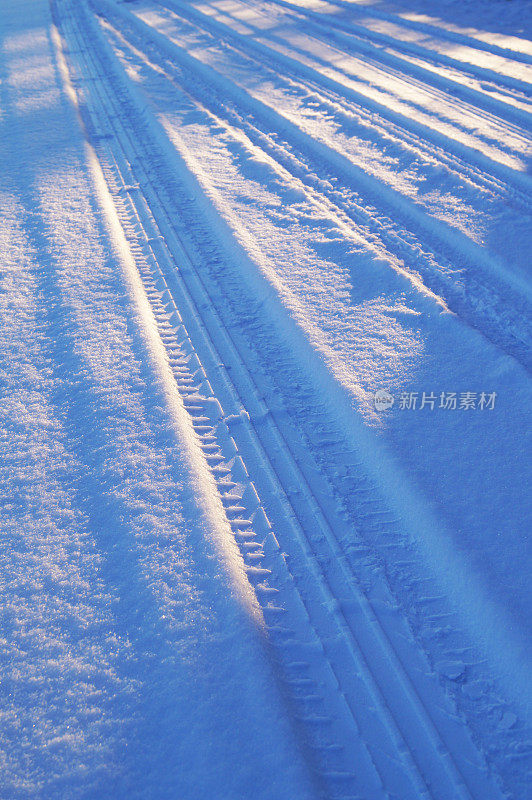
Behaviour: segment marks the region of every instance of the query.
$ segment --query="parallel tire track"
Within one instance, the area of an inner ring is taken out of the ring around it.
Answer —
[[[122,81],[112,56],[83,4],[67,5],[60,0],[61,25],[86,82],[86,124],[95,145],[138,264],[178,386],[216,480],[236,538],[240,545],[267,620],[285,614],[298,626],[302,616],[294,610],[302,607],[316,636],[306,643],[313,656],[287,664],[287,653],[294,646],[298,657],[304,649],[288,626],[269,623],[270,638],[280,654],[284,674],[301,669],[318,671],[330,691],[321,694],[319,683],[300,674],[286,679],[295,706],[303,690],[303,703],[310,707],[300,720],[305,730],[318,728],[321,734],[311,736],[325,756],[320,777],[327,796],[353,797],[354,787],[373,799],[395,792],[402,798],[499,798],[460,720],[456,719],[434,677],[419,671],[418,656],[405,659],[405,643],[396,651],[391,630],[357,587],[338,545],[333,531],[267,408],[260,408],[259,394],[228,331],[222,328],[207,295],[205,306],[194,298],[205,290],[193,259],[188,256],[165,197],[165,168],[131,89]],[[263,486],[266,495],[281,498],[274,516],[285,518],[276,535],[304,574],[312,578],[311,587],[301,586],[280,551],[259,498]],[[337,731],[342,722],[352,727],[352,737],[343,741],[337,761],[351,764],[355,774],[334,764],[336,748],[322,732],[325,725]],[[222,353],[239,382],[223,379],[225,397],[222,405],[211,387],[220,384],[220,372],[212,369]],[[297,505],[284,492],[286,472],[294,476],[303,490],[303,502]],[[338,718],[310,710],[314,705],[337,708]],[[286,607],[270,602],[277,590],[287,597]],[[254,489],[240,451],[251,468],[259,494]],[[242,406],[251,412],[249,417],[237,410]],[[265,414],[259,427],[256,421],[259,413]],[[233,437],[227,428],[237,422]],[[331,673],[338,684],[332,689]],[[409,673],[415,664],[416,678]],[[264,537],[263,547],[255,539]]]
[[[526,64],[532,64],[532,55],[516,50],[485,42],[477,37],[453,31],[438,25],[393,14],[372,6],[370,10],[370,16],[394,23],[398,25],[425,33],[429,33],[445,40],[460,44],[505,58],[521,61]],[[360,7],[348,0],[326,0],[330,5],[345,9],[362,17],[368,13],[368,8],[364,6]],[[294,10],[300,10],[304,7],[291,3]]]
[[[413,55],[426,62],[449,67],[464,74],[470,74],[481,79],[514,91],[519,91],[530,97],[532,84],[495,72],[488,68],[482,67],[444,55],[415,43],[402,40],[400,46],[400,51]],[[396,50],[398,49],[398,40],[389,35],[375,31],[353,22],[346,23],[327,14],[326,24],[351,36],[355,36],[361,40],[369,42]],[[323,21],[325,15],[286,0],[270,0],[276,5],[320,23]],[[511,56],[505,56],[527,63],[531,63],[525,54],[516,54],[511,50]],[[331,5],[341,5],[337,1]],[[354,10],[353,6],[349,5],[350,10]]]
[[[430,161],[436,156],[439,162],[445,164],[447,168],[466,182],[508,198],[511,202],[518,203],[525,209],[532,209],[532,197],[515,186],[500,179],[447,151],[441,145],[437,146],[432,138],[424,142],[423,131],[428,132],[417,125],[415,132],[411,132],[408,128],[395,120],[394,113],[375,102],[335,83],[335,88],[329,88],[322,82],[318,83],[308,75],[303,76],[296,70],[283,70],[283,75],[289,84],[314,92],[319,100],[341,110],[348,120],[355,117],[354,112],[362,120],[385,140],[392,140],[398,145],[420,154]],[[264,53],[259,62],[258,55],[232,41],[230,46],[240,52],[247,58],[256,62],[263,70],[266,63],[270,63],[269,69],[275,73],[275,51],[268,58]],[[349,96],[357,101],[356,106],[349,102]],[[170,11],[168,4],[157,3]],[[194,21],[199,30],[204,30],[199,23]],[[450,140],[445,139],[446,147]]]
[[[267,63],[275,72],[282,63],[283,73],[302,83],[332,91],[340,98],[353,100],[357,107],[365,107],[407,135],[418,137],[428,146],[452,156],[465,172],[477,169],[477,173],[489,175],[505,185],[508,191],[515,193],[519,201],[526,206],[531,206],[532,185],[529,178],[495,161],[476,150],[452,139],[440,132],[428,128],[405,114],[389,108],[375,99],[371,99],[344,85],[330,76],[319,72],[291,57],[272,49],[253,37],[243,37],[209,15],[196,9],[192,5],[176,4],[175,0],[153,0],[156,4],[221,39],[236,50],[242,51],[248,58],[256,58],[261,63]],[[516,125],[509,124],[499,116],[475,109],[481,116],[487,117],[522,136],[527,136],[529,115],[519,115],[520,123]],[[470,105],[470,111],[476,111]]]
[[[504,282],[495,293],[492,288],[495,279],[490,268],[490,281],[482,281],[469,269],[466,276],[467,290],[456,286],[450,278],[457,264],[480,263],[480,255],[462,249],[459,236],[445,237],[420,210],[398,208],[392,196],[385,198],[379,188],[355,166],[320,142],[316,142],[274,111],[249,98],[244,91],[216,73],[209,67],[205,67],[138,18],[121,11],[117,19],[122,22],[121,34],[163,65],[164,71],[176,70],[172,80],[180,82],[182,69],[189,76],[186,91],[201,107],[208,105],[209,112],[222,124],[226,122],[242,131],[279,166],[304,186],[308,196],[320,209],[344,229],[355,225],[370,240],[376,236],[385,249],[406,265],[407,270],[417,270],[428,289],[443,297],[451,310],[460,315],[490,340],[527,364],[526,300]],[[420,240],[409,224],[412,213],[418,224],[423,223],[424,239]],[[102,0],[98,5],[111,18],[115,16],[112,6]],[[360,197],[359,190],[366,184],[370,205]],[[263,130],[278,132],[278,137],[264,136]],[[160,61],[160,53],[165,53],[173,62]],[[352,181],[338,180],[341,173],[352,177]],[[479,307],[473,300],[476,296],[483,298]]]
[[[384,798],[381,782],[346,701],[337,691],[338,677],[321,654],[323,646],[297,590],[253,484],[228,428],[247,424],[237,397],[228,397],[223,411],[211,388],[174,298],[178,296],[194,317],[195,332],[208,352],[212,346],[205,335],[202,319],[175,270],[176,256],[182,274],[192,267],[186,254],[168,228],[163,236],[137,181],[140,172],[144,189],[152,181],[144,169],[144,158],[134,161],[134,174],[123,146],[127,142],[134,149],[134,143],[120,125],[115,103],[98,88],[104,73],[90,46],[88,16],[82,16],[83,34],[70,11],[59,5],[58,23],[83,71],[76,83],[90,82],[94,88],[81,107],[89,139],[95,148],[155,317],[176,383],[197,435],[198,441],[215,479],[228,520],[265,619],[274,659],[279,659],[279,673],[297,724],[313,755],[311,761],[318,770],[318,784],[326,797],[353,798],[353,764],[360,772],[355,783],[376,798]],[[221,357],[210,351],[211,364],[218,365]],[[128,101],[123,93],[117,89],[121,104]],[[167,218],[164,227],[172,224]]]
[[[297,15],[295,5],[292,12],[283,6],[289,19],[297,22],[298,28],[306,29],[313,40],[337,47],[342,52],[360,58],[380,71],[420,88],[425,92],[432,90],[436,102],[438,96],[451,97],[456,105],[462,99],[466,110],[474,108],[479,115],[488,119],[513,120],[517,126],[526,130],[531,121],[531,113],[516,105],[516,101],[525,104],[526,86],[512,92],[506,87],[497,86],[490,80],[490,85],[497,89],[501,96],[497,98],[487,92],[466,84],[453,76],[460,74],[466,78],[470,76],[455,69],[443,75],[421,64],[409,54],[401,53],[398,41],[393,53],[390,47],[384,48],[355,34],[349,26],[343,24],[335,18],[325,14],[319,15],[319,21],[308,15],[302,7]],[[285,43],[281,35],[266,29],[257,29],[259,36],[281,44]],[[253,0],[238,0],[243,6],[254,10],[256,14],[266,15],[264,3],[259,8]],[[270,0],[270,7],[275,10],[280,6],[274,0]],[[229,16],[236,21],[238,17],[224,9],[224,15]],[[295,49],[305,56],[305,50]],[[485,85],[487,81],[481,81],[479,85]],[[250,22],[246,20],[246,25],[250,26]]]

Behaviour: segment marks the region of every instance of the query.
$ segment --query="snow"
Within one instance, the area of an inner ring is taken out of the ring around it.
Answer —
[[[205,502],[205,478],[198,466],[186,413],[167,400],[124,259],[112,243],[77,120],[62,94],[50,40],[51,16],[45,3],[31,3],[31,26],[28,31],[28,3],[4,11],[2,166],[2,497],[2,713],[2,797],[214,797],[222,785],[225,796],[287,797],[308,796],[308,783],[290,735],[256,629],[261,620],[242,602],[243,584],[219,549],[229,537],[212,502]]]
[[[530,5],[523,0],[426,4],[415,0],[126,0],[23,0],[3,4],[0,67],[1,436],[0,483],[2,494],[0,784],[4,798],[332,798],[468,800],[525,796],[530,758],[530,346]],[[374,406],[379,389],[394,399],[385,411]]]
[[[349,230],[337,210],[308,196],[305,185],[264,155],[259,161],[254,143],[205,111],[198,111],[173,87],[175,94],[159,94],[161,121],[200,185],[249,257],[268,279],[337,380],[373,419],[373,393],[380,387],[419,393],[448,391],[497,392],[498,404],[492,413],[436,413],[429,422],[430,411],[401,412],[398,404],[383,422],[380,416],[373,422],[381,427],[375,448],[383,438],[392,442],[392,450],[407,461],[393,501],[401,515],[415,518],[424,500],[411,500],[404,485],[405,475],[437,511],[444,549],[448,537],[461,556],[471,562],[472,577],[463,579],[462,591],[471,605],[471,579],[479,571],[490,599],[501,597],[501,608],[512,615],[506,625],[500,615],[493,619],[488,637],[503,626],[517,633],[531,615],[526,580],[529,565],[523,533],[527,526],[525,483],[514,480],[516,463],[529,470],[527,433],[531,393],[526,371],[455,316],[440,311],[447,306],[445,294],[427,297],[426,286],[373,236],[370,241]],[[173,41],[183,32],[157,10],[138,15],[160,29]],[[485,597],[475,612],[475,626],[490,625]],[[185,39],[180,52],[168,49],[179,63],[189,65],[191,57],[182,50],[193,43]],[[266,80],[259,82],[259,91],[272,105],[276,97]],[[250,92],[256,98],[257,71],[245,73],[253,87]],[[383,473],[388,456],[380,454],[374,471]],[[439,546],[429,542],[435,562],[443,558]],[[219,52],[232,70],[232,51]],[[199,57],[202,62],[212,58],[202,45]],[[231,96],[231,84],[226,83],[224,105]],[[517,649],[515,670],[520,669],[521,649]],[[419,536],[427,537],[427,524],[424,520]],[[335,138],[334,148],[342,147],[342,137]],[[314,138],[320,137],[317,123],[312,129]],[[467,272],[462,265],[451,265],[460,273]],[[515,570],[516,563],[524,566],[522,575]],[[505,494],[504,506],[500,501],[501,486]],[[298,138],[303,124],[298,117]],[[243,68],[238,65],[239,86]],[[450,361],[449,352],[460,356]]]

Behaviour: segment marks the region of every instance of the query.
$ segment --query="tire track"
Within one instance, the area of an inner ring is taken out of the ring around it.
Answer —
[[[394,50],[417,57],[426,62],[450,68],[464,74],[469,74],[478,78],[482,81],[487,81],[512,91],[522,92],[529,98],[532,88],[529,82],[507,76],[488,68],[483,67],[442,54],[418,44],[402,40],[398,47],[398,40],[392,36],[375,31],[351,21],[347,24],[337,18],[333,19],[318,12],[313,11],[286,0],[269,0],[275,5],[322,24],[324,19],[327,25],[363,41],[386,47],[390,47]],[[523,60],[511,50],[511,60]],[[332,6],[346,7],[338,2],[331,2]],[[353,5],[349,4],[348,8],[352,11],[357,11]],[[525,55],[525,64],[532,63]],[[376,16],[372,7],[371,16]]]
[[[216,482],[228,520],[265,619],[273,659],[279,662],[278,672],[299,730],[309,751],[312,768],[318,770],[318,789],[328,797],[353,798],[353,763],[360,771],[356,785],[376,798],[384,798],[381,782],[346,702],[337,690],[338,678],[323,656],[320,629],[316,632],[298,593],[270,525],[228,427],[236,422],[246,423],[237,396],[227,395],[224,413],[214,395],[174,300],[176,294],[192,316],[191,325],[215,365],[221,357],[212,351],[197,310],[175,271],[176,257],[182,273],[188,268],[188,258],[171,232],[165,231],[173,246],[169,249],[132,170],[122,146],[129,138],[129,146],[134,148],[134,142],[120,125],[116,105],[98,88],[104,73],[90,51],[91,42],[81,38],[90,32],[90,19],[82,14],[79,24],[63,6],[57,21],[71,46],[69,52],[84,66],[77,83],[91,84],[92,88],[81,108],[89,140],[96,149],[155,318],[183,404],[190,415],[201,448]],[[141,173],[144,188],[151,186],[157,200],[157,190],[143,167],[144,160],[134,159],[135,171]],[[408,781],[403,778],[401,785],[409,797]],[[117,143],[120,137],[121,145],[110,147],[110,139]],[[127,100],[118,88],[122,106]]]
[[[249,96],[245,91],[194,58],[139,19],[121,11],[116,18],[122,23],[120,32],[140,52],[147,51],[168,77],[168,72],[174,70],[173,80],[179,85],[182,81],[182,70],[188,75],[187,92],[201,108],[206,108],[219,125],[240,130],[269,157],[272,167],[283,175],[283,170],[302,184],[308,198],[342,230],[342,235],[353,237],[353,225],[370,241],[376,238],[388,253],[393,254],[392,264],[398,260],[410,280],[421,289],[444,298],[446,305],[491,341],[527,365],[527,300],[505,282],[494,293],[493,286],[501,281],[496,264],[487,272],[485,253],[463,236],[452,237],[448,229],[433,223],[422,211],[407,204],[406,210],[395,203],[395,193],[386,196],[382,184],[368,176],[344,157],[297,128],[294,123]],[[468,270],[466,291],[456,286],[451,278],[455,264],[472,264],[488,274],[481,281],[472,270]],[[115,11],[109,4],[100,3],[98,9],[105,8],[106,15],[112,17]],[[422,224],[423,242],[411,229]],[[161,62],[161,53],[165,53],[172,61]],[[263,130],[278,132],[278,136],[264,135]],[[360,196],[361,187],[366,190],[365,198]],[[350,178],[349,184],[343,181],[343,174]],[[419,282],[416,273],[421,275],[424,286]]]
[[[206,13],[200,12],[191,6],[178,6],[171,0],[153,0],[156,5],[210,33],[216,41],[222,39],[230,46],[261,65],[266,63],[274,73],[279,74],[279,63],[283,65],[283,74],[290,76],[297,82],[327,90],[340,97],[354,101],[355,105],[376,112],[380,118],[410,136],[419,137],[428,146],[446,152],[457,160],[463,170],[470,171],[472,167],[482,174],[487,174],[506,186],[510,192],[516,194],[525,207],[529,207],[531,203],[532,184],[527,177],[470,146],[456,140],[440,131],[409,117],[406,113],[388,107],[374,97],[368,97],[350,86],[346,86],[332,76],[300,62],[290,56],[270,48],[254,38],[241,36]],[[517,129],[494,115],[492,120],[507,130],[515,129],[520,137],[530,140],[520,125]]]
[[[371,16],[413,30],[431,34],[453,43],[457,43],[473,49],[481,50],[504,58],[521,61],[526,64],[532,64],[532,55],[516,49],[505,48],[501,46],[485,42],[480,38],[457,32],[427,22],[415,20],[384,11],[374,6],[361,8],[354,3],[343,0],[327,0],[328,5],[343,8],[360,16]],[[301,7],[292,2],[293,8],[299,11]],[[519,37],[511,37],[516,39]]]
[[[522,193],[518,188],[476,168],[473,164],[466,162],[436,145],[434,141],[424,142],[422,134],[419,130],[415,134],[385,116],[381,116],[382,107],[361,94],[348,89],[347,94],[357,100],[356,111],[367,127],[378,133],[384,145],[391,140],[399,147],[407,147],[407,152],[412,151],[418,153],[426,160],[432,160],[436,154],[440,163],[444,163],[449,170],[458,175],[464,180],[483,189],[506,196],[513,202],[518,202],[525,208],[530,208],[532,201],[526,193]],[[334,109],[340,109],[347,119],[354,119],[353,106],[340,92],[343,87],[337,84],[335,90],[313,82],[310,78],[304,79],[295,73],[284,72],[289,87],[296,86],[313,91],[319,100]],[[246,58],[253,59],[263,70],[265,58],[258,59],[243,49],[232,46],[244,53]],[[269,69],[277,75],[273,51],[267,59],[271,65]]]
[[[126,87],[84,8],[77,6],[73,18],[62,3],[67,40],[80,41],[74,55],[83,61],[89,100],[98,92],[98,103],[105,112],[96,124],[86,115],[87,126],[102,158],[116,164],[108,175],[129,239],[145,238],[136,254],[170,359],[175,358],[176,380],[184,393],[203,448],[220,460],[210,467],[218,472],[236,536],[249,545],[247,534],[262,529],[266,547],[254,555],[266,558],[277,588],[286,581],[295,588],[288,614],[298,596],[319,635],[317,640],[337,678],[340,690],[326,696],[327,704],[347,703],[372,756],[368,758],[363,749],[351,763],[362,771],[358,776],[337,769],[320,774],[329,796],[353,796],[349,783],[356,781],[358,790],[375,799],[383,794],[374,792],[380,770],[391,783],[383,792],[398,791],[400,797],[431,798],[501,797],[489,780],[460,720],[455,719],[437,683],[429,676],[417,675],[414,684],[409,674],[410,664],[393,648],[388,627],[357,588],[340,551],[333,531],[267,408],[257,407],[258,390],[227,330],[222,329],[207,295],[205,305],[194,300],[191,292],[182,293],[186,274],[195,294],[206,291],[193,261],[185,252],[164,192],[166,168],[139,111],[132,89]],[[250,520],[243,516],[247,501],[257,505],[256,492],[251,499],[247,470],[237,453],[241,445],[243,454],[255,449],[249,460],[258,486],[273,483],[266,495],[279,497],[277,516],[285,509],[285,525],[276,530],[297,568],[288,570],[264,514]],[[220,373],[203,372],[198,358],[197,337],[203,338],[201,354],[205,356],[207,330],[211,332],[207,343],[215,360],[223,353],[239,384],[225,380],[225,390],[251,414],[228,414],[209,387],[220,383]],[[303,501],[296,505],[284,492],[285,472],[292,472],[303,490]],[[269,596],[274,588],[264,583],[271,578],[254,565],[248,567],[250,579],[257,584],[257,594]],[[302,720],[306,729],[332,723],[329,717],[309,712]],[[291,631],[270,625],[271,640],[291,638]],[[181,315],[187,307],[197,338],[184,328]],[[314,579],[306,590],[296,577],[299,568]],[[226,427],[237,419],[233,443],[228,445]],[[306,677],[292,678],[292,688],[308,687]],[[245,496],[234,490],[244,483],[249,493]],[[330,757],[332,745],[319,744]],[[257,412],[266,414],[258,426]],[[189,362],[194,361],[194,375],[190,375]],[[280,613],[280,607],[270,607],[270,613]],[[360,738],[355,736],[354,747],[361,747]],[[246,447],[243,429],[251,441]],[[199,372],[201,389],[194,383]],[[307,695],[307,703],[316,699]]]
[[[318,15],[319,21],[309,16],[302,7],[301,14],[296,14],[294,5],[291,12],[286,8],[286,17],[294,24],[310,32],[310,38],[331,47],[331,42],[344,54],[348,53],[358,58],[363,57],[364,61],[383,73],[384,78],[391,76],[427,93],[432,86],[436,103],[440,95],[451,99],[455,105],[464,100],[464,109],[469,110],[473,105],[479,115],[489,119],[494,116],[500,121],[512,120],[519,128],[527,130],[531,122],[530,103],[523,98],[528,95],[526,85],[515,91],[495,85],[499,92],[508,96],[504,99],[494,97],[488,92],[463,83],[467,74],[462,72],[462,81],[451,76],[459,74],[456,69],[443,75],[420,64],[412,61],[412,57],[400,52],[397,42],[393,52],[390,47],[384,49],[354,33],[348,25],[344,25],[335,18],[324,14]],[[253,29],[256,35],[282,46],[287,44],[283,37],[265,27]],[[267,19],[264,12],[264,3],[259,7],[251,0],[239,0],[240,5]],[[223,16],[250,27],[250,20],[244,17],[245,22],[234,12],[223,10]],[[308,52],[290,42],[290,49],[307,58]],[[267,6],[274,12],[280,7],[272,1]],[[478,81],[478,88],[487,85],[487,81]],[[324,60],[323,67],[331,66]],[[490,114],[486,115],[486,109],[490,109]],[[217,10],[213,4],[212,11]]]

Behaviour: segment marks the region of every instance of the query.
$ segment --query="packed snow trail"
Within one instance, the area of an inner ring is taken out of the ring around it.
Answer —
[[[391,35],[401,18],[385,10],[368,19],[356,7],[346,20],[323,3],[310,10],[289,2],[205,4],[54,0],[48,43],[58,69],[54,79],[64,91],[57,131],[72,170],[36,203],[31,190],[42,165],[54,166],[53,136],[41,153],[10,110],[36,101],[20,73],[3,105],[15,184],[29,188],[20,251],[46,265],[30,298],[41,326],[32,338],[46,349],[47,378],[59,425],[44,441],[44,459],[59,458],[58,472],[72,500],[36,481],[42,507],[60,513],[71,501],[75,532],[93,547],[99,581],[96,642],[113,641],[111,671],[118,690],[97,693],[113,710],[104,739],[119,755],[97,750],[85,775],[71,752],[102,730],[102,711],[75,718],[76,732],[20,746],[5,738],[20,780],[7,785],[12,797],[41,790],[44,796],[104,796],[114,779],[113,796],[394,798],[523,798],[527,785],[526,626],[527,426],[529,422],[529,292],[524,221],[528,209],[526,56],[516,57],[519,70],[508,69],[509,47],[454,29],[464,47],[454,59],[426,20],[432,34],[428,47]],[[375,410],[376,389],[496,392],[497,405],[485,411]],[[31,623],[25,627],[52,649],[55,640]],[[136,702],[141,708],[125,730],[120,717]],[[37,761],[25,786],[22,771],[25,757]],[[79,592],[86,602],[93,580],[90,569]],[[95,646],[78,628],[74,642],[89,649]],[[86,203],[72,220],[73,192]],[[58,634],[71,634],[60,607]],[[32,551],[37,570],[50,557]],[[46,655],[36,677],[48,679]],[[263,650],[253,636],[252,625],[262,632]],[[80,130],[88,141],[85,158],[80,148]],[[108,525],[118,543],[108,549]],[[30,646],[20,662],[29,671]],[[32,376],[40,362],[31,351]]]

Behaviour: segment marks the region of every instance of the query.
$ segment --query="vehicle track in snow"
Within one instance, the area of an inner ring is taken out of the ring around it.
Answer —
[[[369,176],[345,154],[334,149],[330,142],[315,139],[308,130],[302,130],[294,119],[289,119],[246,92],[244,88],[192,57],[174,43],[134,16],[122,14],[120,34],[153,69],[153,63],[175,84],[179,84],[183,70],[188,77],[186,91],[201,108],[206,108],[217,124],[226,125],[229,135],[235,130],[243,133],[255,147],[259,147],[280,175],[288,174],[300,183],[310,201],[341,230],[346,239],[363,236],[367,242],[376,241],[380,249],[417,285],[420,277],[426,288],[442,299],[447,306],[488,338],[527,365],[530,357],[527,345],[530,337],[527,327],[529,300],[527,289],[497,262],[463,234],[422,211],[420,207],[384,186],[376,177]],[[458,282],[455,271],[465,263],[465,268]],[[113,17],[113,8],[106,5],[109,16]]]
[[[219,12],[215,5],[207,5],[201,12],[192,5],[178,5],[172,0],[157,0],[154,4],[173,12],[177,18],[188,21],[224,40],[235,50],[244,50],[247,57],[258,59],[258,63],[270,63],[274,71],[278,71],[281,63],[284,73],[305,84],[309,82],[322,90],[329,87],[341,100],[353,99],[356,105],[377,113],[385,123],[395,125],[402,135],[409,132],[464,162],[461,167],[469,173],[478,160],[479,170],[497,176],[513,192],[523,189],[522,202],[529,206],[532,189],[530,179],[507,167],[502,160],[484,155],[473,146],[456,141],[451,127],[435,131],[441,112],[437,102],[446,100],[445,112],[455,114],[448,121],[457,127],[465,114],[498,127],[497,147],[505,147],[500,134],[505,133],[529,143],[530,113],[517,114],[516,122],[509,122],[507,118],[514,111],[503,104],[494,104],[492,112],[485,109],[490,106],[490,100],[477,92],[462,102],[456,98],[454,82],[443,78],[439,86],[431,87],[430,80],[434,74],[416,73],[415,64],[403,61],[391,62],[388,53],[381,48],[363,49],[362,53],[354,48],[352,36],[339,39],[336,49],[339,56],[363,55],[360,66],[373,63],[376,68],[374,81],[355,81],[356,75],[348,73],[342,65],[336,66],[334,58],[329,65],[299,40],[287,43],[282,35],[282,25],[280,32],[271,34],[247,20],[243,23],[233,8],[232,14]],[[392,76],[404,84],[411,83],[421,94],[430,98],[430,103],[421,108],[428,112],[421,123],[412,113],[417,108],[392,104],[393,97],[373,91],[372,83],[381,90]],[[326,38],[323,30],[329,24],[328,19],[311,28],[312,34],[305,40],[323,43]],[[257,9],[251,0],[240,0],[244,7]],[[260,17],[262,12],[255,10],[255,15]],[[532,86],[526,85],[527,90],[532,91]],[[368,60],[369,52],[373,58]]]
[[[437,20],[433,18],[432,22],[420,19],[415,19],[407,14],[395,14],[389,11],[385,11],[373,5],[370,9],[366,5],[360,6],[348,0],[327,0],[327,5],[344,9],[367,20],[369,16],[389,22],[405,28],[430,34],[445,40],[506,58],[520,60],[527,64],[532,64],[532,52],[528,41],[515,36],[510,38],[515,47],[498,45],[489,39],[494,37],[476,31],[480,35],[475,36],[471,31],[468,35],[462,31],[453,30],[451,26],[447,27],[436,24]],[[297,3],[293,3],[294,8],[300,8]],[[508,40],[505,36],[508,45]]]
[[[377,603],[371,603],[359,587],[338,542],[336,529],[342,527],[331,502],[325,507],[294,456],[289,439],[263,401],[240,342],[223,323],[182,230],[168,188],[168,166],[135,95],[83,5],[73,6],[63,0],[57,3],[59,22],[79,72],[88,134],[100,160],[169,357],[177,387],[192,418],[201,447],[213,473],[233,531],[265,617],[273,651],[303,735],[316,757],[322,790],[327,797],[367,796],[380,797],[484,798],[501,796],[473,745],[468,732],[397,613],[384,585]],[[175,175],[169,185],[180,187]]]
[[[377,85],[386,83],[390,78],[405,87],[406,91],[413,89],[438,101],[452,99],[455,107],[463,107],[465,114],[472,110],[487,121],[496,119],[510,129],[530,127],[532,84],[525,80],[516,81],[513,89],[488,81],[485,75],[473,76],[459,69],[429,63],[422,56],[400,51],[402,42],[395,40],[395,46],[375,43],[354,32],[353,26],[329,15],[316,13],[302,7],[297,7],[288,2],[276,3],[272,0],[259,6],[252,0],[241,0],[229,10],[214,4],[202,7],[214,19],[239,28],[243,34],[250,33],[259,41],[280,52],[286,51],[287,37],[294,26],[300,35],[290,39],[290,50],[302,60],[311,57],[320,60],[316,45],[325,45],[329,52],[338,53],[338,57],[322,61],[323,71],[353,79],[353,74],[345,71],[341,56],[349,55],[373,69]]]
[[[497,47],[476,39],[465,38],[464,44],[470,50],[470,59],[482,52],[501,57],[504,61],[499,61],[490,68],[465,58],[459,59],[404,37],[405,30],[419,25],[418,31],[433,33],[438,39],[452,41],[449,36],[463,36],[436,26],[427,26],[427,30],[423,31],[424,24],[391,15],[373,8],[364,15],[364,11],[352,3],[330,2],[330,6],[344,8],[352,14],[351,19],[324,14],[286,0],[270,0],[273,6],[280,7],[310,22],[313,29],[318,30],[312,23],[327,27],[332,33],[339,32],[344,43],[349,41],[341,34],[347,34],[355,48],[369,47],[374,56],[388,63],[403,63],[407,71],[412,68],[411,59],[415,59],[414,73],[421,72],[428,81],[437,80],[434,70],[443,70],[456,77],[449,82],[460,84],[465,80],[473,80],[489,104],[494,90],[499,93],[498,100],[514,101],[525,109],[530,106],[530,98],[532,89],[529,66],[532,62],[532,56],[527,53]],[[395,35],[371,28],[368,24],[370,18],[389,20],[395,26]],[[508,70],[507,60],[522,63],[520,70],[521,78],[514,77]],[[365,16],[364,24],[357,24],[356,19]],[[507,70],[506,75],[496,70],[502,67]],[[254,0],[244,0],[252,5]],[[409,59],[411,64],[404,64]]]

